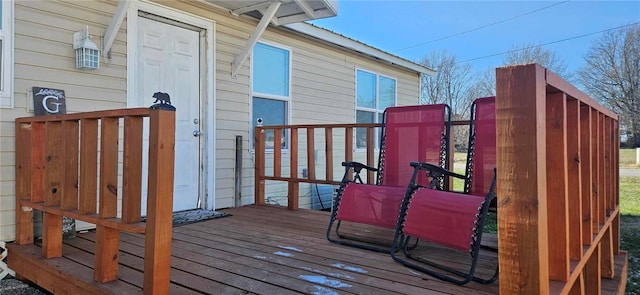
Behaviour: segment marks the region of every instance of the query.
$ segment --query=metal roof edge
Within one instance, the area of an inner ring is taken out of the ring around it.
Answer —
[[[392,64],[420,73],[432,76],[435,75],[435,70],[429,68],[379,49],[356,40],[337,33],[305,22],[282,25],[284,27],[336,45],[347,48],[366,55],[379,59],[384,60]]]

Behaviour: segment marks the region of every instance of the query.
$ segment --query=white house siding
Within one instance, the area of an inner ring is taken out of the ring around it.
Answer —
[[[15,196],[14,121],[16,117],[30,116],[31,87],[35,86],[65,89],[68,113],[126,107],[126,24],[122,25],[112,48],[111,59],[102,58],[99,71],[83,71],[74,69],[74,56],[71,44],[72,33],[89,26],[94,40],[101,47],[100,37],[105,31],[116,9],[117,1],[18,1],[15,6],[15,109],[0,109],[0,240],[12,240],[14,236],[14,224]],[[418,104],[419,74],[359,55],[354,52],[281,28],[270,26],[260,40],[291,48],[292,60],[292,93],[291,124],[324,123],[353,123],[355,119],[355,69],[361,68],[397,79],[397,96],[399,105]],[[240,51],[255,28],[257,20],[234,16],[223,10],[201,2],[162,2],[174,8],[215,21],[216,66],[215,71],[216,131],[216,209],[235,206],[234,196],[235,136],[243,136],[242,204],[253,203],[254,164],[250,141],[250,119],[251,95],[249,58],[245,61],[236,77],[231,77],[231,62]],[[324,175],[324,162],[323,133],[318,131],[315,140],[319,149],[317,175]],[[268,193],[275,196],[286,195],[286,184],[269,183]],[[338,150],[334,154],[334,178],[340,179],[342,172],[339,166],[343,158]],[[309,205],[309,185],[302,184],[301,195],[307,195],[299,201],[302,207]],[[343,139],[337,132],[334,136],[335,146],[343,146]],[[306,153],[301,150],[299,164],[304,168],[306,161]],[[300,133],[300,147],[306,146],[306,136]],[[363,160],[365,154],[356,151],[356,159]],[[286,164],[282,174],[288,175]],[[288,162],[288,153],[282,157]]]
[[[76,112],[126,107],[126,48],[120,35],[112,50],[112,59],[102,62],[98,71],[77,71],[74,66],[75,60],[71,42],[73,32],[81,30],[88,25],[95,41],[100,41],[99,35],[106,29],[117,4],[115,1],[70,1],[66,2],[48,1],[15,1],[15,16],[14,95],[15,107],[11,109],[0,109],[0,241],[13,240],[15,232],[15,157],[14,120],[19,117],[32,116],[31,107],[31,87],[35,86],[56,88],[65,90],[68,113]]]

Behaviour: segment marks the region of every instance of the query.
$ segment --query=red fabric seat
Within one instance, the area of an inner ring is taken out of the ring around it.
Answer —
[[[476,232],[475,223],[485,197],[421,188],[416,190],[409,205],[404,225],[404,233],[410,236],[463,251],[470,251]]]
[[[395,187],[371,185],[350,183],[345,188],[340,204],[336,218],[340,220],[361,223],[393,229],[396,226],[401,204],[407,187]]]

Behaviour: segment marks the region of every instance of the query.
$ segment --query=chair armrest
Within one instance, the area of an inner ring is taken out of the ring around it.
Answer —
[[[427,171],[431,173],[435,173],[447,176],[450,176],[462,179],[463,179],[467,178],[465,176],[451,171],[435,165],[429,163],[419,162],[411,162],[410,165],[416,169],[423,170]]]
[[[349,172],[352,168],[354,173],[353,177],[353,181],[356,182],[363,183],[362,179],[360,178],[360,174],[362,170],[363,169],[367,169],[365,170],[377,172],[378,170],[377,168],[371,167],[361,163],[357,162],[342,162],[342,166],[346,167],[345,169],[345,173],[342,180],[342,184],[344,185],[349,181],[348,178]]]
[[[371,167],[361,163],[357,162],[342,162],[342,166],[346,167],[350,167],[353,168],[356,173],[360,173],[361,170],[364,169],[371,171],[377,172],[378,170],[377,168]]]

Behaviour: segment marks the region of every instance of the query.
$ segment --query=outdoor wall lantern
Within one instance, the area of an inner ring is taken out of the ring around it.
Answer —
[[[73,47],[75,51],[76,63],[76,68],[81,69],[98,69],[100,60],[100,51],[98,47],[91,39],[89,32],[88,25],[86,29],[73,33]]]

